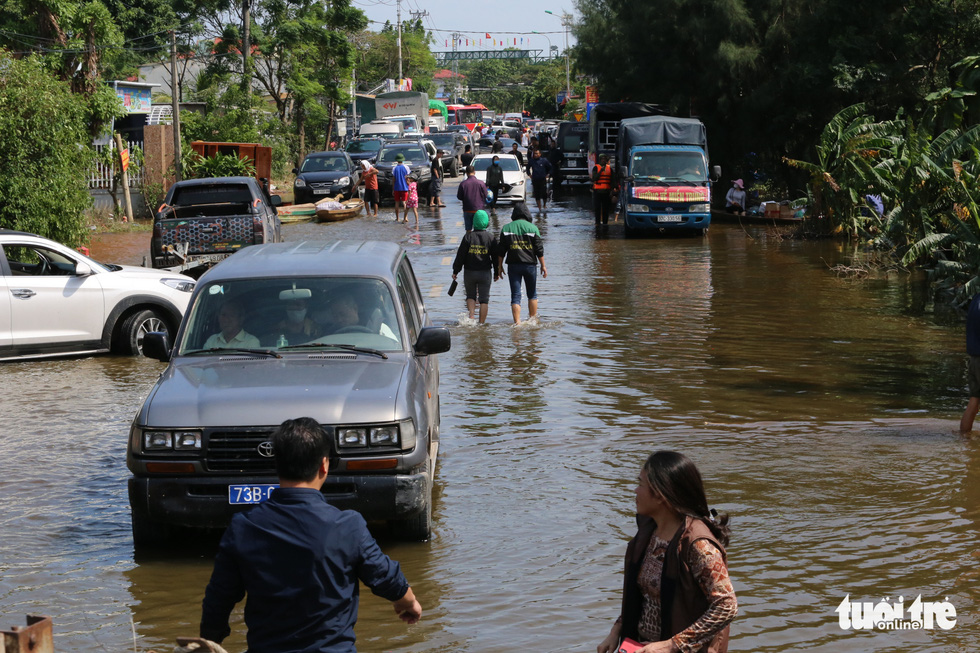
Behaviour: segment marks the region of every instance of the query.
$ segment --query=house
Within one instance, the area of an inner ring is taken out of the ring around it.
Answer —
[[[436,86],[434,95],[435,99],[443,100],[447,100],[453,97],[467,96],[468,92],[468,88],[466,84],[466,76],[447,69],[443,69],[436,72],[433,77],[433,82]]]

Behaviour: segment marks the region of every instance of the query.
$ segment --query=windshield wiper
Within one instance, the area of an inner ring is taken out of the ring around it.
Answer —
[[[191,351],[183,355],[190,356],[204,354],[224,353],[243,354],[258,354],[281,359],[281,355],[274,351],[265,349],[237,348],[219,348],[213,348]]]
[[[388,359],[388,356],[383,352],[379,350],[347,344],[326,343],[312,342],[310,343],[283,346],[278,348],[280,350],[290,350],[306,348],[312,348],[329,347],[342,349],[360,353],[372,354],[380,357],[383,359]]]

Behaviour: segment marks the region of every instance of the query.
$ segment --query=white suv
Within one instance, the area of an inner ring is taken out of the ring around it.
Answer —
[[[0,360],[95,353],[109,351],[126,354],[140,353],[144,334],[151,331],[164,331],[174,335],[196,284],[192,278],[162,270],[99,263],[66,246],[30,233],[0,229]]]

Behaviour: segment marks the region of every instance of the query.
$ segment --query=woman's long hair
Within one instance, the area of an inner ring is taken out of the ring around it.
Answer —
[[[692,461],[681,453],[670,451],[657,451],[649,456],[643,468],[644,473],[654,490],[660,493],[669,504],[681,514],[702,520],[721,544],[727,548],[729,540],[730,530],[728,526],[729,517],[727,513],[719,515],[709,510],[701,474]]]

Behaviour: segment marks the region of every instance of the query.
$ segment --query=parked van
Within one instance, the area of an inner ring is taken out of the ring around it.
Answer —
[[[380,136],[384,138],[396,138],[404,136],[404,125],[400,122],[393,122],[386,120],[375,120],[365,124],[362,124],[359,133],[359,137],[372,136]]]

